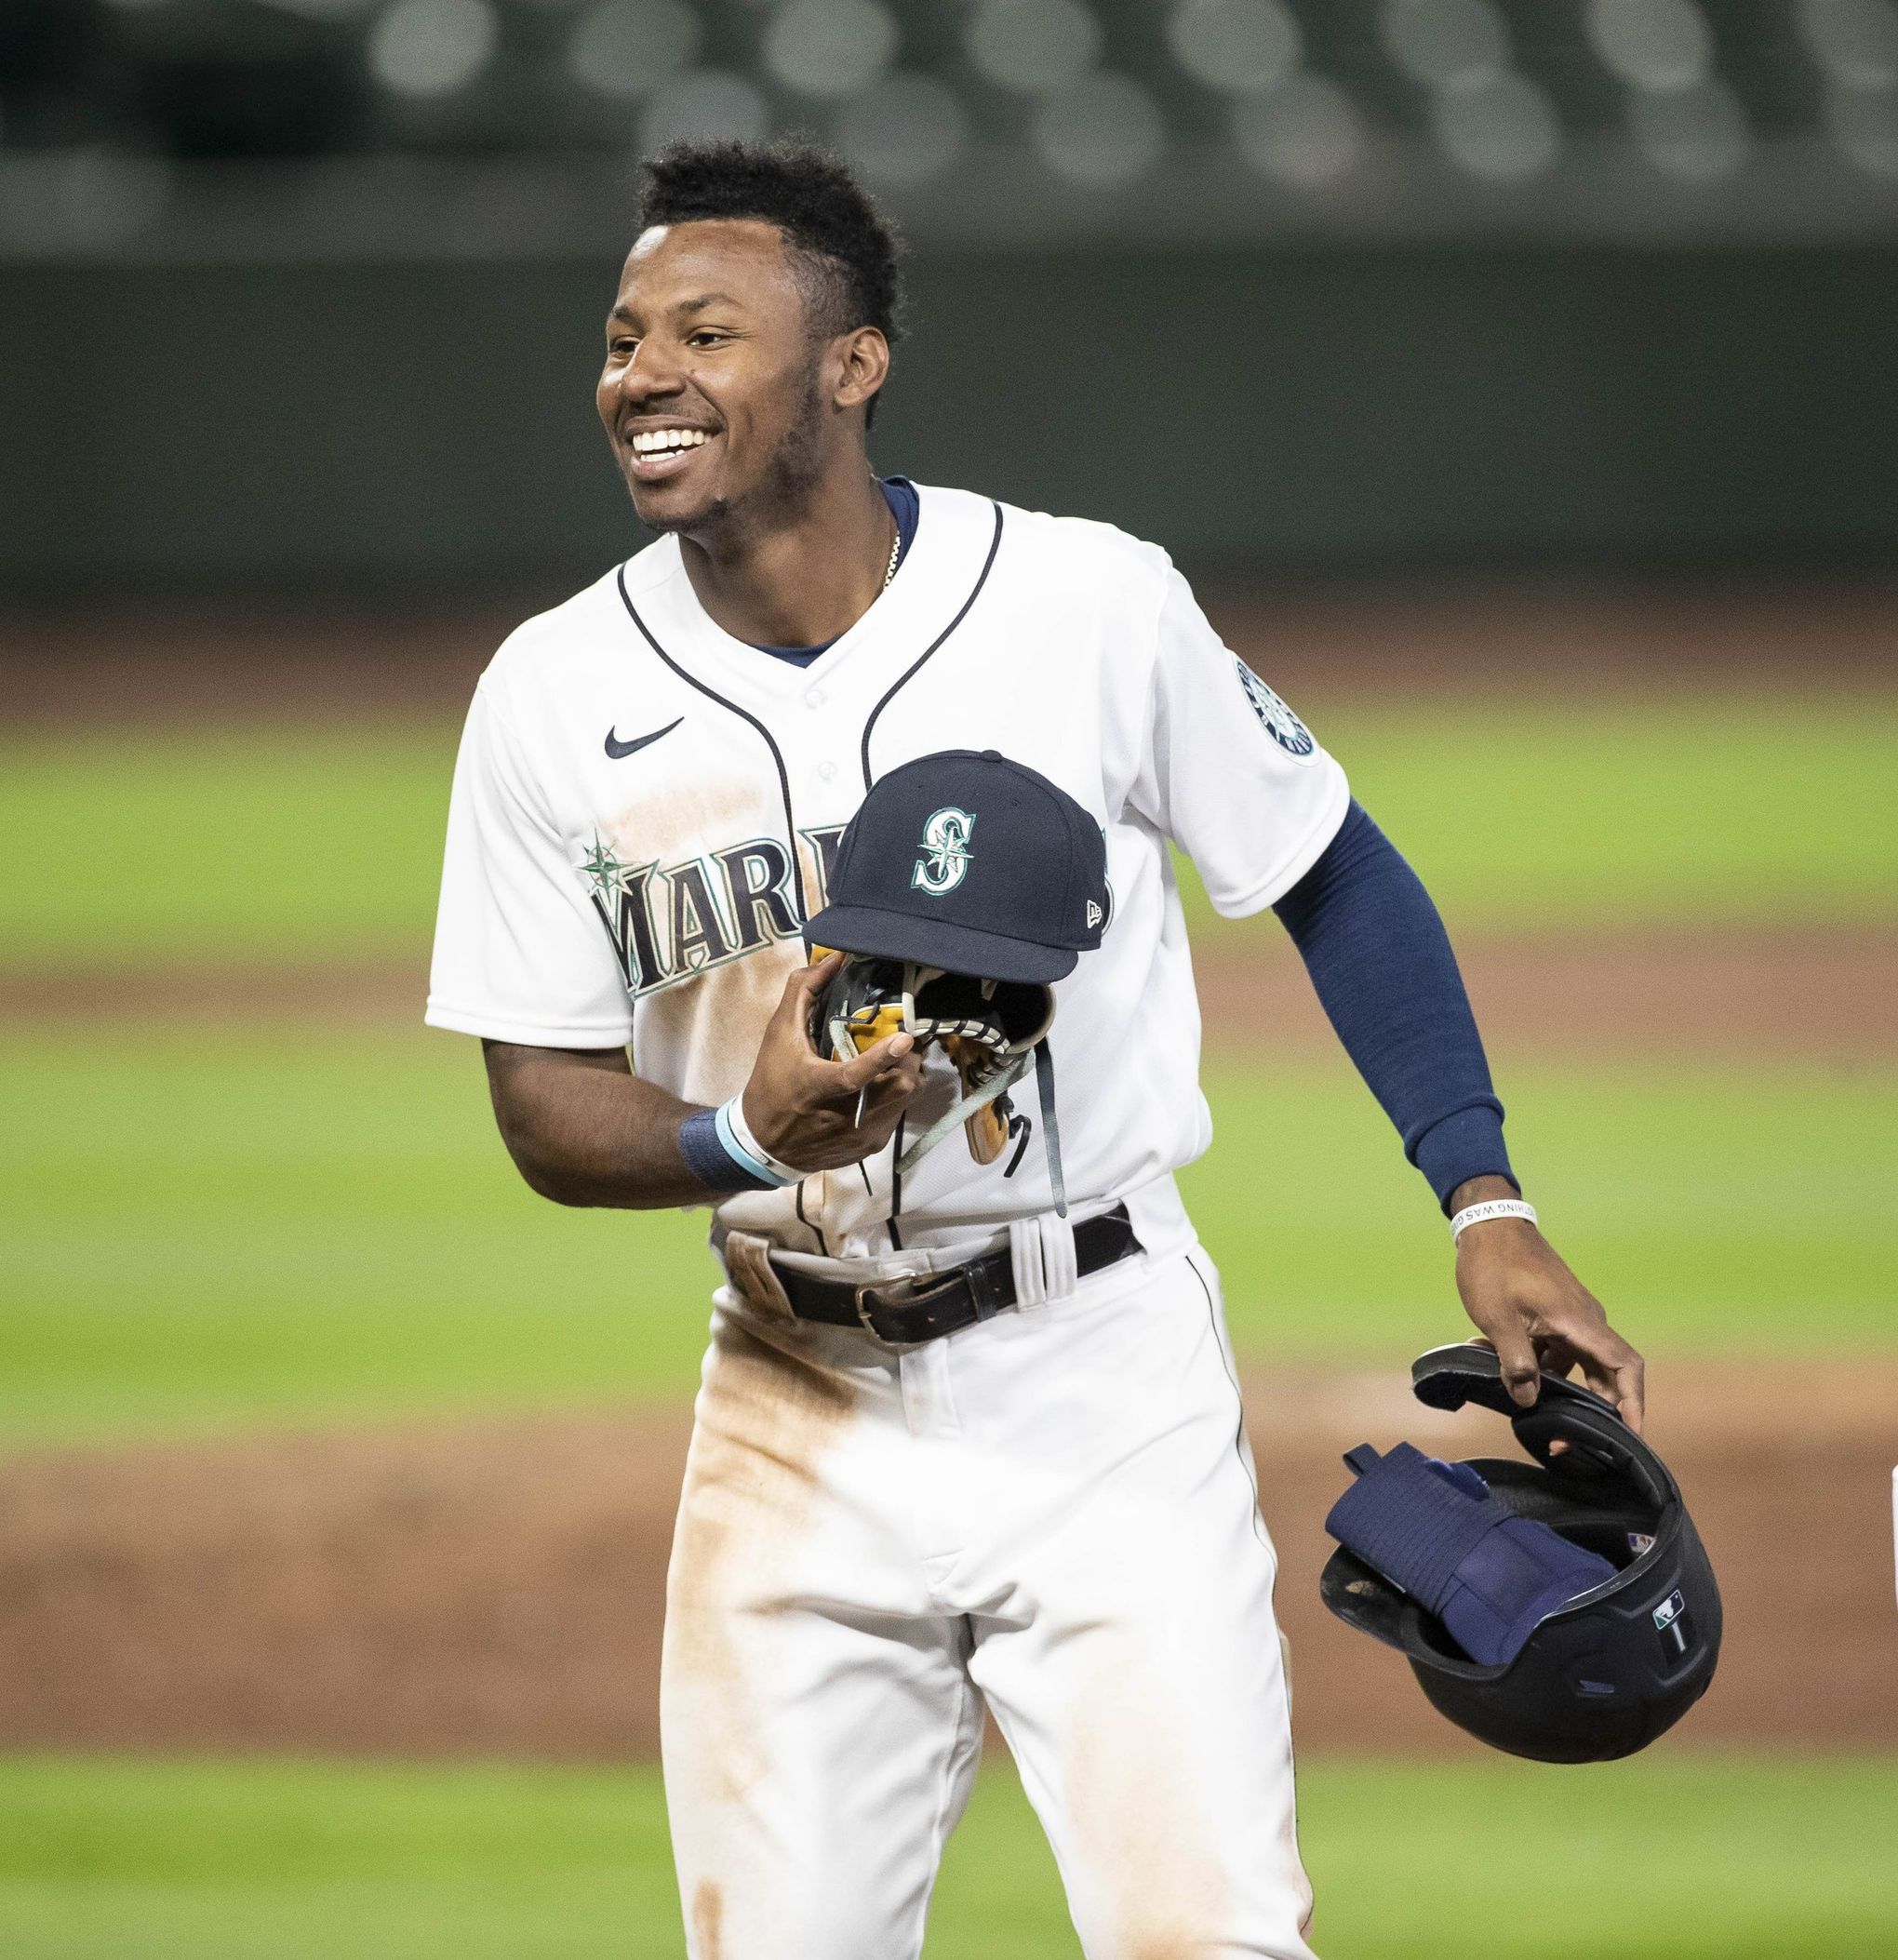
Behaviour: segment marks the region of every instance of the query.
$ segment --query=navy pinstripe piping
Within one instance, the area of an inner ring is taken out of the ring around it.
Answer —
[[[864,788],[867,792],[873,781],[870,765],[870,740],[875,727],[885,707],[959,627],[984,586],[997,553],[1003,528],[1003,510],[998,502],[994,502],[994,533],[982,570],[961,607],[940,634],[886,692],[872,710],[864,725],[861,754]]]
[[[1002,505],[993,500],[994,527],[990,545],[978,578],[958,611],[936,638],[875,704],[864,725],[860,753],[865,792],[871,788],[870,744],[873,730],[885,707],[958,628],[983,589],[998,551],[1004,521]],[[900,1115],[893,1141],[894,1153],[891,1178],[891,1211],[887,1224],[893,1250],[903,1249],[900,1224],[902,1197],[901,1172],[894,1166],[902,1153],[904,1124]]]
[[[1239,1409],[1233,1447],[1253,1497],[1252,1522],[1254,1536],[1268,1543],[1259,1505],[1259,1492],[1255,1470],[1248,1461],[1243,1398],[1240,1385],[1226,1353],[1225,1343],[1221,1337],[1218,1315],[1210,1287],[1193,1259],[1190,1248],[1183,1256],[1200,1287],[1208,1307],[1210,1327],[1225,1373],[1232,1386]]]
[[[749,723],[767,743],[776,767],[787,827],[787,840],[801,921],[812,915],[805,887],[798,840],[786,767],[781,751],[768,727],[757,717],[687,672],[661,645],[634,605],[624,582],[624,566],[621,566],[615,580],[623,604],[635,627],[661,660],[686,683]]]
[[[662,646],[635,607],[625,586],[623,564],[616,573],[616,585],[628,616],[653,651],[682,681],[748,722],[767,743],[778,773],[800,914],[807,921],[811,915],[804,883],[788,775],[782,755],[769,727],[758,718],[685,670]],[[871,734],[885,707],[960,626],[985,585],[998,551],[1004,520],[1002,505],[993,500],[994,531],[982,569],[961,607],[942,632],[875,704],[863,727],[861,753],[865,791],[872,785],[869,758]],[[892,1173],[892,1213],[889,1222],[892,1245],[900,1249],[901,1180]],[[902,1125],[900,1119],[895,1142],[900,1155]],[[797,1202],[798,1215],[802,1217],[801,1186]]]

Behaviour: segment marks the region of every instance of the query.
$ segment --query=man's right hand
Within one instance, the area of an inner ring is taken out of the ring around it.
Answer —
[[[833,953],[789,975],[780,1004],[765,1032],[754,1069],[742,1097],[744,1118],[757,1142],[777,1160],[803,1172],[843,1167],[871,1156],[887,1145],[921,1080],[922,1058],[909,1033],[898,1032],[847,1061],[827,1059],[814,1047],[809,1029],[815,998],[842,965],[842,954]],[[863,1099],[862,1121],[854,1121],[861,1093]]]

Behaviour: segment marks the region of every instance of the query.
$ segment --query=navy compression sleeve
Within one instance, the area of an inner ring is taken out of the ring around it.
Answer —
[[[1355,799],[1340,830],[1308,873],[1272,908],[1294,941],[1331,1024],[1365,1081],[1402,1137],[1406,1156],[1422,1170],[1444,1207],[1455,1188],[1470,1178],[1496,1172],[1515,1182],[1503,1137],[1503,1107],[1495,1096],[1480,1036],[1441,917],[1417,875]]]

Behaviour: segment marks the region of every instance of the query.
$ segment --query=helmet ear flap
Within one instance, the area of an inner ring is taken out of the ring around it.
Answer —
[[[1611,1411],[1566,1398],[1549,1396],[1546,1377],[1544,1394],[1537,1404],[1511,1418],[1517,1440],[1540,1464],[1574,1482],[1624,1484],[1657,1511],[1678,1497],[1677,1487],[1650,1447]],[[1559,1453],[1552,1452],[1551,1445],[1558,1439],[1566,1446]]]
[[[1658,1507],[1678,1499],[1677,1486],[1650,1445],[1627,1426],[1611,1404],[1585,1385],[1554,1374],[1542,1377],[1537,1402],[1525,1410],[1515,1403],[1503,1380],[1499,1356],[1487,1343],[1467,1342],[1429,1350],[1411,1366],[1412,1390],[1419,1403],[1450,1412],[1473,1403],[1508,1418],[1518,1440],[1540,1463],[1575,1476],[1624,1476],[1633,1482],[1647,1500]],[[1549,1445],[1559,1437],[1567,1447],[1552,1456]]]
[[[1517,1440],[1544,1467],[1559,1468],[1566,1476],[1590,1481],[1624,1473],[1625,1453],[1612,1449],[1589,1420],[1590,1412],[1541,1402],[1512,1419]],[[1559,1441],[1565,1447],[1558,1452],[1553,1447]]]

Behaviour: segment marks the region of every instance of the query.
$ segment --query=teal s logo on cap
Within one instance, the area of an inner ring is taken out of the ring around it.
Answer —
[[[916,859],[912,876],[912,886],[933,896],[943,896],[961,885],[972,855],[969,843],[976,819],[973,815],[952,806],[936,810],[925,822],[922,840],[922,855]]]

